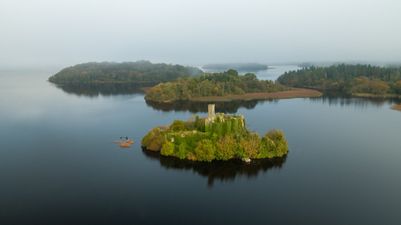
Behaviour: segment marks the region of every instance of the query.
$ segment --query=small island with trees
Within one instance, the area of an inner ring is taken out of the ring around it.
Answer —
[[[169,82],[161,83],[147,90],[145,97],[147,101],[163,103],[172,103],[176,101],[203,101],[212,102],[221,101],[244,100],[273,99],[303,97],[317,97],[322,96],[320,92],[315,90],[287,87],[269,80],[261,80],[257,79],[256,75],[252,73],[247,73],[243,75],[239,75],[237,71],[232,69],[224,72],[214,73],[206,73],[196,76],[182,78]]]
[[[120,63],[110,62],[103,62],[99,63],[93,62],[80,64],[62,69],[62,70],[49,78],[49,81],[58,85],[90,85],[113,84],[127,84],[145,87],[149,87],[159,83],[175,80],[178,78],[201,74],[203,72],[199,69],[194,67],[189,67],[180,65],[176,65],[161,63],[152,63],[148,61],[137,61],[135,62],[124,62]]]
[[[247,129],[244,117],[240,115],[231,115],[214,112],[214,104],[208,105],[208,116],[205,118],[195,117],[191,120],[187,121],[176,120],[171,125],[164,127],[158,127],[154,128],[144,136],[141,143],[144,150],[149,151],[158,152],[163,156],[167,156],[174,157],[185,160],[210,162],[214,160],[224,161],[234,159],[240,159],[249,163],[252,159],[277,158],[286,156],[288,152],[288,145],[283,132],[278,130],[271,130],[261,137],[256,133],[252,132]]]

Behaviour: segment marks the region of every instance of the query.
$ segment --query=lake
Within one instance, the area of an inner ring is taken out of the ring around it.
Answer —
[[[262,133],[273,128],[283,129],[289,142],[289,154],[285,159],[259,162],[248,165],[237,162],[205,164],[194,164],[143,152],[140,147],[140,140],[152,127],[168,124],[174,120],[190,118],[196,111],[205,116],[205,106],[182,103],[175,107],[149,105],[145,102],[142,94],[134,92],[112,93],[101,95],[73,90],[65,91],[45,81],[55,71],[1,71],[0,79],[0,224],[235,224],[400,224],[401,217],[401,112],[391,110],[392,101],[372,100],[352,98],[323,98],[228,103],[216,106],[216,111],[244,114],[250,129]],[[112,142],[122,136],[128,136],[137,141],[131,149],[121,149]],[[276,77],[273,73],[257,76]]]

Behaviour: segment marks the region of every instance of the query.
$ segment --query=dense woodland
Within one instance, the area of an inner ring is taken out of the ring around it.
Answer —
[[[251,73],[248,73],[244,75],[239,75],[237,71],[233,70],[229,70],[221,73],[207,73],[197,76],[184,78],[171,82],[162,83],[151,88],[146,94],[145,99],[149,101],[162,102],[171,102],[179,100],[189,100],[196,97],[221,96],[232,95],[238,95],[247,93],[266,92],[274,92],[288,90],[288,88],[270,81],[258,80],[255,74]]]
[[[49,78],[49,81],[58,84],[68,85],[69,84],[105,84],[128,83],[146,86],[152,86],[157,83],[175,80],[175,79],[199,74],[203,71],[193,67],[187,67],[179,65],[173,65],[161,63],[159,64],[154,64],[148,61],[136,61],[138,62],[133,62],[113,63],[115,62],[89,63],[79,64],[62,70],[53,76]]]
[[[193,120],[187,121],[176,120],[169,127],[160,127],[152,129],[142,140],[142,146],[146,149],[152,151],[157,151],[164,156],[170,156],[195,161],[209,161],[218,160],[241,159],[247,158],[254,159],[282,157],[288,153],[288,145],[286,140],[282,131],[274,130],[267,132],[262,138],[256,133],[248,131],[245,124],[245,121],[242,116],[231,116],[222,114],[218,114],[214,122],[207,123],[204,118],[195,117]]]
[[[306,67],[300,70],[288,72],[278,78],[278,82],[284,85],[295,87],[301,87],[312,88],[327,92],[349,95],[367,94],[384,96],[388,95],[389,96],[401,95],[401,68],[391,67],[382,67],[367,65],[351,65],[341,64],[328,67],[313,67],[315,66]]]

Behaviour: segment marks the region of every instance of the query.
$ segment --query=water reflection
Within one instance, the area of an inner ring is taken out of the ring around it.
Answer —
[[[53,85],[68,94],[93,98],[101,96],[133,95],[136,94],[144,94],[144,85],[122,83],[124,84],[81,84],[59,85]],[[316,103],[322,103],[334,106],[339,106],[343,107],[348,106],[353,106],[359,109],[365,109],[371,106],[379,108],[387,104],[401,104],[401,98],[362,98],[346,96],[339,96],[338,93],[325,93],[322,97],[316,98],[306,98],[310,101]],[[156,110],[167,112],[175,111],[176,112],[189,112],[194,113],[203,112],[207,112],[207,105],[212,102],[201,102],[179,101],[171,103],[161,103],[146,101],[147,105]],[[260,103],[267,102],[272,102],[277,103],[279,99],[269,99],[267,100],[256,100],[221,102],[213,102],[216,106],[219,112],[230,113],[236,113],[240,108],[253,109]],[[151,86],[155,84],[148,84],[145,86]]]
[[[211,103],[211,102],[201,102],[179,101],[171,103],[161,103],[146,101],[146,104],[154,109],[166,112],[175,111],[186,111],[194,113],[203,112],[207,112],[207,105]],[[267,101],[272,102],[278,102],[278,100],[251,100],[249,101],[241,101],[219,102],[212,102],[212,103],[216,105],[216,109],[220,112],[229,113],[236,113],[240,107],[241,108],[251,109],[255,108],[258,103]]]
[[[387,104],[399,104],[401,101],[401,99],[391,98],[368,98],[346,97],[338,97],[325,95],[319,98],[312,98],[308,99],[312,102],[317,103],[322,103],[327,104],[331,106],[339,106],[343,107],[348,106],[353,106],[356,108],[364,109],[370,107],[375,107],[379,108],[382,107]]]
[[[176,158],[170,157],[165,157],[156,152],[152,152],[144,150],[141,151],[150,159],[159,161],[161,166],[167,169],[171,169],[192,171],[199,175],[203,177],[207,177],[208,180],[207,185],[211,188],[216,180],[223,182],[231,182],[240,177],[255,178],[260,174],[266,173],[268,171],[272,169],[278,169],[282,168],[286,160],[286,157],[273,159],[254,160],[248,164],[243,162],[239,160],[234,160],[223,162],[214,162],[210,163],[200,162],[196,162],[185,160],[181,160]]]
[[[79,96],[93,97],[97,97],[101,95],[105,96],[116,95],[128,95],[133,94],[144,93],[143,89],[143,85],[124,83],[120,84],[80,84],[58,85],[54,85],[69,94],[73,94]],[[155,84],[148,84],[149,86],[153,86]]]

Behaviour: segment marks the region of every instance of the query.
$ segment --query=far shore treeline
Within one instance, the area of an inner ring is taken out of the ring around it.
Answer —
[[[327,67],[319,67],[311,66],[295,71],[287,72],[278,78],[278,82],[284,85],[294,87],[299,87],[316,89],[327,93],[357,96],[364,97],[399,97],[401,94],[401,67],[382,67],[367,65],[351,65],[341,64]]]
[[[99,63],[93,62],[80,64],[63,69],[59,72],[49,78],[50,82],[60,85],[94,84],[115,84],[128,83],[144,86],[152,86],[161,82],[171,81],[178,78],[201,74],[203,72],[199,69],[194,67],[188,67],[180,65],[176,65],[161,63],[152,63],[148,61],[138,61],[136,62],[125,62],[121,63],[109,62],[103,62]]]
[[[249,73],[240,75],[236,70],[230,69],[223,72],[207,73],[197,68],[185,66],[160,63],[153,63],[146,61],[117,63],[110,62],[94,63],[85,63],[65,68],[49,78],[49,81],[67,90],[84,89],[89,84],[93,93],[103,93],[92,89],[99,88],[118,91],[118,87],[110,88],[104,85],[125,84],[134,85],[137,90],[142,90],[143,87],[153,87],[148,89],[145,97],[147,101],[164,102],[184,101],[211,97],[234,96],[238,98],[243,97],[249,99],[256,98],[261,99],[271,97],[262,94],[275,93],[292,90],[296,88],[306,88],[318,90],[327,94],[334,95],[368,97],[401,97],[401,67],[383,67],[368,65],[354,65],[342,64],[325,67],[306,65],[300,70],[287,72],[280,76],[276,82],[272,81],[258,80],[255,74]],[[310,97],[310,93],[290,93],[295,97]],[[254,67],[260,64],[245,64],[245,66],[250,65]],[[225,64],[222,66],[237,65],[235,64]]]

